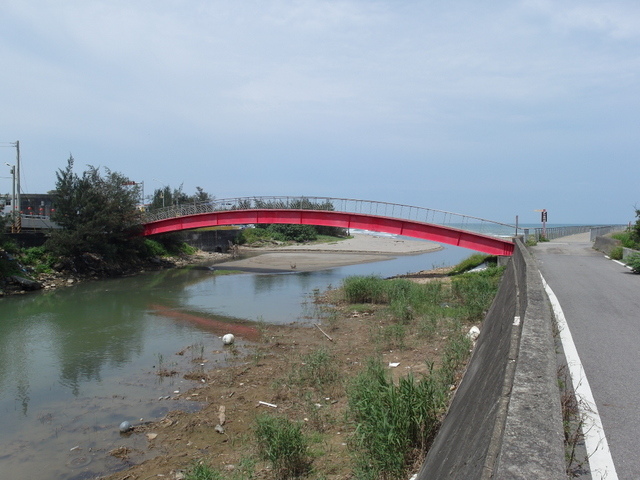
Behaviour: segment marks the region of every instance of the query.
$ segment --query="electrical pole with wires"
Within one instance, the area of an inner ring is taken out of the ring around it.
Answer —
[[[11,233],[20,233],[22,224],[21,213],[20,208],[21,204],[20,191],[21,193],[20,184],[20,145],[19,141],[7,143],[6,145],[0,144],[0,146],[11,147],[16,147],[16,165],[12,166],[7,163],[8,166],[11,167],[11,171],[13,179],[12,217],[12,222]]]

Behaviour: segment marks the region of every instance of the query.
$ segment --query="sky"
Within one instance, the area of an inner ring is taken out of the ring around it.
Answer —
[[[198,186],[217,198],[265,195],[298,195],[364,199],[426,207],[506,222],[539,223],[538,209],[547,208],[549,223],[624,223],[635,220],[635,206],[640,207],[640,3],[635,0],[432,1],[428,0],[104,0],[3,0],[0,4],[0,195],[12,192],[9,164],[15,164],[16,153],[10,142],[20,141],[22,192],[43,193],[55,188],[56,174],[73,154],[79,175],[90,165],[111,169],[143,184],[147,195],[166,184],[192,195]]]

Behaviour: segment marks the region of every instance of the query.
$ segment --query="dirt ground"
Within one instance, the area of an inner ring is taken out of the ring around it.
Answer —
[[[244,464],[253,463],[254,479],[273,479],[274,475],[267,464],[256,460],[253,436],[253,426],[256,415],[265,412],[279,414],[304,423],[314,439],[311,449],[313,459],[312,472],[308,478],[341,479],[352,478],[352,459],[347,446],[352,428],[345,415],[347,404],[345,385],[367,359],[379,353],[394,376],[427,372],[427,362],[437,362],[439,350],[445,339],[438,337],[427,342],[414,331],[409,331],[401,345],[383,337],[384,327],[390,322],[384,307],[351,308],[334,293],[324,292],[316,297],[318,310],[329,308],[331,313],[317,326],[286,326],[260,325],[256,330],[253,342],[238,341],[236,345],[225,347],[230,366],[207,371],[177,373],[198,382],[196,387],[180,396],[204,403],[204,408],[192,414],[174,410],[158,421],[135,426],[131,434],[147,438],[147,453],[155,457],[104,478],[111,480],[148,480],[153,478],[180,479],[199,461],[227,473],[225,478],[249,478],[241,475]],[[339,381],[319,389],[298,382],[299,374],[307,356],[321,349],[330,354],[339,373]],[[292,255],[300,255],[298,247],[242,260],[244,267],[281,269],[291,269]],[[425,242],[394,242],[392,238],[378,237],[379,242],[365,237],[360,244],[364,248],[376,248],[376,255],[396,255],[410,252],[392,251],[413,248],[425,248]],[[317,251],[308,257],[295,257],[296,269],[314,269],[333,264],[335,257]],[[133,464],[140,453],[123,448],[112,450],[111,455]],[[410,276],[421,282],[444,276],[445,270],[435,272],[421,272]],[[365,250],[355,251],[357,241],[345,246],[350,249],[351,263],[358,263]],[[229,266],[238,266],[238,261],[230,261]],[[429,249],[435,245],[427,243]]]

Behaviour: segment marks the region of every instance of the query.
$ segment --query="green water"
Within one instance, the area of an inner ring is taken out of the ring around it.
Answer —
[[[110,450],[123,445],[144,450],[146,439],[134,435],[124,438],[118,431],[119,424],[125,420],[137,425],[142,419],[156,419],[176,408],[197,408],[195,402],[175,399],[175,392],[197,387],[198,382],[184,380],[181,375],[225,363],[227,356],[219,336],[234,331],[240,343],[252,334],[251,326],[204,309],[190,308],[188,302],[199,297],[192,292],[200,282],[210,285],[214,280],[210,272],[173,270],[138,277],[84,284],[48,293],[39,293],[2,299],[0,317],[0,478],[79,479],[126,467],[127,463],[107,454]],[[160,367],[177,370],[181,374],[171,377],[162,377],[156,374]],[[199,359],[203,354],[206,364]]]

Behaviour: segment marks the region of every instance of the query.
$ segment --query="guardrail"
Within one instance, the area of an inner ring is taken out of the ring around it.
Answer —
[[[630,228],[630,225],[612,225],[606,226],[595,227],[591,229],[591,234],[589,239],[594,242],[597,236],[603,236],[609,233],[615,232],[619,232],[624,231]]]
[[[517,235],[519,230],[516,226],[472,216],[428,208],[376,201],[326,197],[260,196],[262,197],[245,197],[222,199],[210,202],[179,205],[166,207],[148,212],[143,215],[143,222],[147,223],[177,217],[222,211],[261,209],[299,209],[324,210],[380,216],[422,222],[470,231],[493,236],[512,236]]]
[[[550,240],[581,233],[590,232],[590,240],[594,241],[596,236],[600,236],[615,231],[621,231],[627,228],[627,225],[607,225],[601,226],[588,225],[584,226],[572,226],[552,227],[544,229],[542,228],[537,228],[531,229],[527,228],[523,229],[525,242],[531,239],[539,241],[543,238]]]

